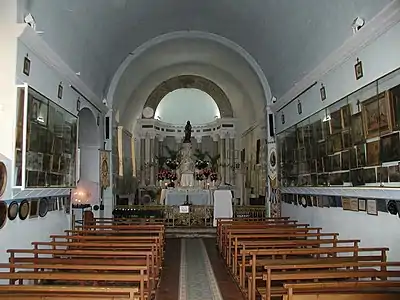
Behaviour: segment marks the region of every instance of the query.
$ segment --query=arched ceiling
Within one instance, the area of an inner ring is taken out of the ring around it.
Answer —
[[[231,104],[228,98],[222,89],[212,81],[200,76],[192,75],[180,75],[182,76],[177,76],[164,81],[156,87],[146,100],[144,107],[151,107],[155,112],[157,108],[162,99],[169,93],[175,90],[183,88],[195,88],[207,93],[214,100],[217,105],[222,118],[233,118],[233,113]]]
[[[169,35],[164,39],[157,39],[157,43],[150,43],[149,47],[144,51],[135,52],[123,62],[113,78],[107,98],[115,111],[119,112],[121,125],[132,128],[136,119],[141,117],[141,113],[146,101],[157,87],[163,82],[172,78],[184,75],[198,76],[212,82],[226,95],[229,100],[233,116],[240,119],[244,127],[249,126],[262,119],[266,98],[270,97],[269,87],[263,85],[257,72],[248,60],[235,49],[207,36],[199,35],[195,38],[179,34],[177,36]]]
[[[31,12],[36,19],[37,30],[44,31],[43,38],[75,72],[81,72],[81,79],[99,96],[105,95],[111,80],[119,66],[132,51],[147,41],[160,35],[176,31],[199,31],[212,33],[225,37],[244,48],[258,63],[263,71],[274,95],[278,97],[287,91],[299,79],[314,68],[330,53],[352,35],[351,23],[357,15],[363,17],[367,22],[392,0],[217,0],[185,1],[179,0],[19,0],[20,11]]]

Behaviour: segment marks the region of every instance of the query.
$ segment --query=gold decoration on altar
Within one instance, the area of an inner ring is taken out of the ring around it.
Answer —
[[[110,151],[100,150],[100,183],[102,188],[106,188],[110,186]]]

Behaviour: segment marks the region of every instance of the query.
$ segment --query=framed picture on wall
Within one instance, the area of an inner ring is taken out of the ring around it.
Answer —
[[[358,58],[357,61],[357,62],[354,67],[355,74],[356,80],[358,80],[362,78],[363,76],[363,71],[362,60],[361,62]]]
[[[378,200],[372,199],[368,199],[367,202],[367,213],[370,215],[378,215],[377,207],[376,202]]]
[[[367,100],[362,103],[362,108],[364,127],[364,131],[367,138],[372,138],[384,134],[389,133],[392,129],[391,115],[389,98],[388,96],[388,92],[383,92],[376,96],[375,96]]]
[[[366,199],[358,199],[359,211],[366,211]]]

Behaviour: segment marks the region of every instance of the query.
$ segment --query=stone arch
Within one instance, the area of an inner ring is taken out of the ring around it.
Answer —
[[[212,81],[200,76],[194,75],[181,75],[169,79],[164,81],[155,88],[151,93],[147,99],[144,107],[150,107],[155,112],[159,104],[164,97],[169,93],[175,90],[183,88],[191,88],[198,89],[206,93],[213,98],[217,105],[220,112],[221,118],[233,118],[233,110],[230,102],[227,96],[223,90],[217,85]]]

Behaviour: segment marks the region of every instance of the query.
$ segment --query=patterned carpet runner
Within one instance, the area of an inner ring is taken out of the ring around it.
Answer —
[[[181,260],[180,267],[179,290],[179,300],[202,300],[206,299],[219,300],[223,300],[205,247],[204,243],[202,239],[181,239]]]

